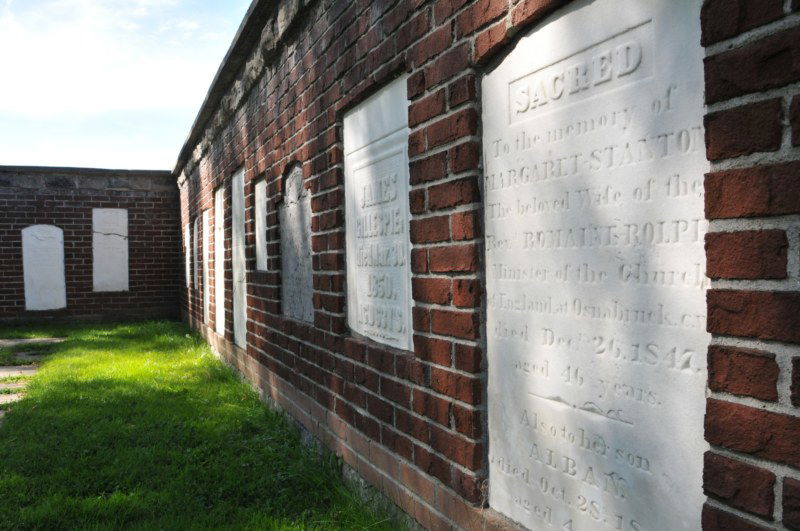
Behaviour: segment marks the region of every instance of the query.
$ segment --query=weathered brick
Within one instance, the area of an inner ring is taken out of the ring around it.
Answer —
[[[435,309],[431,311],[431,328],[432,332],[442,335],[467,339],[477,339],[479,327],[476,314],[472,312],[459,312]]]
[[[707,0],[703,5],[701,10],[702,38],[701,43],[705,46],[740,34],[746,31],[776,20],[783,17],[783,0]]]
[[[754,524],[740,517],[721,510],[706,503],[703,507],[702,512],[702,522],[701,526],[704,531],[769,531],[769,528]]]
[[[449,304],[451,296],[451,280],[448,278],[428,277],[412,278],[412,291],[414,299],[418,301],[434,304]]]
[[[721,171],[707,174],[705,182],[705,207],[706,215],[709,219],[766,216],[800,213],[800,161],[780,164],[759,166],[750,168]]]
[[[505,15],[508,8],[508,0],[477,0],[463,11],[456,19],[456,31],[459,38],[471,33],[476,30]]]
[[[787,528],[795,530],[800,530],[800,480],[788,477],[783,480],[783,492],[782,499],[783,515],[782,522]]]
[[[709,349],[708,361],[709,379],[709,387],[712,391],[725,392],[744,396],[748,396],[767,401],[777,401],[778,397],[777,384],[780,370],[775,360],[775,356],[765,352],[749,349],[717,345],[711,345]]]
[[[706,452],[704,460],[703,481],[703,487],[706,494],[719,500],[733,507],[764,517],[771,516],[774,504],[774,493],[775,475],[771,472],[710,452]]]
[[[707,274],[710,278],[739,279],[781,279],[787,277],[787,260],[788,240],[784,230],[753,230],[745,231],[710,233],[706,235],[705,245],[707,260]]]
[[[743,291],[725,290],[710,290],[707,295],[708,307],[708,331],[717,334],[739,336],[800,343],[800,329],[797,325],[797,317],[800,313],[800,292]]]
[[[780,147],[782,139],[782,101],[778,98],[768,100],[708,114],[705,119],[707,155],[710,160],[718,160],[746,155],[758,152],[777,151]]]

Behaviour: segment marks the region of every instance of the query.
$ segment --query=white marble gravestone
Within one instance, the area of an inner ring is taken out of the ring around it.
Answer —
[[[189,287],[191,284],[191,275],[192,254],[191,239],[191,230],[190,225],[191,224],[187,223],[184,228],[184,239],[185,261],[185,277],[186,287]]]
[[[702,475],[707,346],[710,338],[706,332],[703,177],[707,169],[703,128],[703,53],[700,43],[700,0],[597,0],[571,3],[523,38],[482,83],[486,249],[490,505],[532,529],[649,531],[699,529],[703,502]]]
[[[210,237],[209,212],[207,208],[202,214],[202,275],[203,297],[203,321],[207,324],[209,321],[210,290],[209,273],[209,259]]]
[[[215,288],[214,292],[215,302],[215,329],[218,334],[224,336],[225,330],[225,235],[224,212],[224,188],[220,187],[215,191],[214,198],[214,268]]]
[[[279,210],[280,238],[282,274],[282,306],[284,315],[296,319],[308,322],[314,322],[312,253],[311,242],[311,208],[309,191],[304,187],[302,171],[299,166],[292,170],[285,180],[284,198]]]
[[[196,217],[193,224],[193,241],[194,245],[193,252],[194,256],[193,267],[193,279],[195,290],[200,290],[199,270],[201,255],[201,243],[199,235],[199,229],[200,219]]]
[[[50,225],[33,225],[21,230],[22,238],[23,268],[26,310],[31,311],[38,311],[62,309],[67,306],[66,295],[63,229]]]
[[[244,182],[244,171],[240,170],[232,177],[232,239],[231,243],[232,257],[233,303],[233,319],[234,341],[236,345],[246,348],[246,323],[247,317],[246,290],[245,225]]]
[[[95,292],[112,292],[127,291],[129,287],[129,250],[128,227],[128,209],[102,208],[92,209],[93,227],[93,288]]]
[[[255,230],[256,252],[256,269],[262,271],[267,270],[267,252],[266,247],[267,243],[266,232],[266,181],[262,179],[255,184]]]
[[[409,217],[408,107],[406,81],[404,77],[393,82],[344,116],[344,127],[348,316],[348,323],[353,331],[379,342],[405,350],[413,350]]]

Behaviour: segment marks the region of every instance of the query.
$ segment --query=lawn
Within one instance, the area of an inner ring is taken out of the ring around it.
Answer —
[[[298,432],[283,414],[268,410],[250,388],[214,357],[205,343],[180,323],[157,322],[141,324],[77,326],[0,327],[0,338],[66,336],[68,340],[49,348],[51,353],[29,384],[26,397],[14,405],[0,425],[0,528],[79,529],[135,528],[144,529],[226,528],[231,529],[394,529],[398,526],[380,510],[366,505],[341,478],[339,462],[329,455],[321,457],[301,443]]]

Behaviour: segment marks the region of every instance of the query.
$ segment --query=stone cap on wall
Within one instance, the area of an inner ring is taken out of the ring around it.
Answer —
[[[0,166],[0,187],[50,189],[85,189],[135,191],[169,191],[177,193],[177,189],[171,172],[159,170],[126,170],[66,167],[26,166]]]

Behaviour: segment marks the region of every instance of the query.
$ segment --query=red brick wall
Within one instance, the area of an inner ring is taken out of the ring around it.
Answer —
[[[0,167],[0,321],[56,319],[75,320],[177,318],[179,314],[179,266],[181,258],[177,190],[169,172],[135,172],[60,168]],[[63,230],[67,305],[65,310],[41,312],[26,312],[25,305],[21,230],[33,224],[55,225]],[[92,238],[92,208],[128,208],[129,224],[129,292],[93,293]]]
[[[800,263],[800,147],[798,111],[800,72],[800,21],[797,2],[778,0],[707,0],[702,11],[703,41],[707,55],[705,62],[707,115],[705,120],[708,157],[713,167],[706,179],[706,217],[711,220],[706,242],[708,275],[714,280],[708,296],[708,330],[714,335],[709,352],[709,391],[705,430],[711,449],[705,458],[704,487],[709,499],[703,514],[703,529],[800,529],[800,402],[797,398],[800,364]]]
[[[249,45],[238,44],[227,59],[237,70],[222,73],[194,131],[175,169],[181,189],[182,226],[212,207],[213,190],[226,186],[226,329],[224,338],[214,334],[214,283],[220,279],[211,249],[211,319],[202,326],[202,285],[186,290],[183,302],[189,318],[231,364],[374,485],[425,527],[504,527],[510,524],[491,510],[481,510],[487,471],[482,240],[480,110],[479,79],[486,66],[511,46],[515,37],[567,2],[554,0],[318,0],[297,11],[298,2],[281,2],[277,14],[257,3],[258,31],[245,27]],[[713,449],[706,457],[704,526],[709,529],[759,528],[770,523],[798,526],[800,479],[799,361],[798,288],[800,188],[797,184],[800,153],[799,93],[798,18],[782,0],[709,1],[703,10],[704,43],[708,50],[708,154],[716,170],[707,178],[708,272],[716,280],[709,296],[710,366],[707,435]],[[415,350],[402,353],[350,335],[346,326],[342,114],[402,73],[408,74],[411,189],[410,193]],[[312,192],[315,308],[313,327],[281,316],[278,214],[282,175],[298,161],[302,166],[306,185]],[[244,167],[247,218],[248,349],[233,347],[230,290],[230,175]],[[255,272],[253,184],[266,178],[269,271]]]

